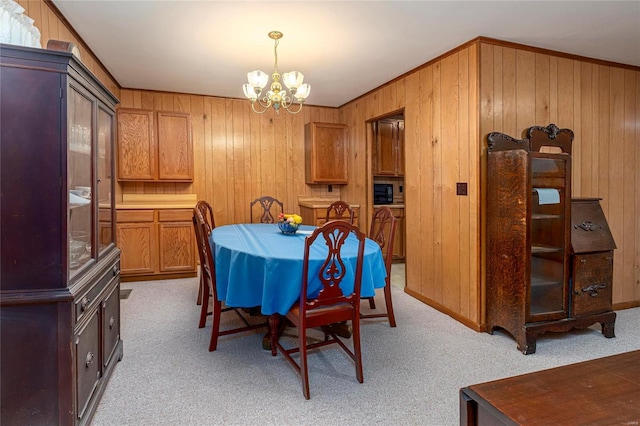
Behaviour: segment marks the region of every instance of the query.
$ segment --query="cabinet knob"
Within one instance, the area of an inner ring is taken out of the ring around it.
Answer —
[[[85,359],[86,366],[87,368],[92,364],[94,359],[94,355],[92,352],[88,352]]]
[[[81,299],[81,311],[85,311],[88,305],[90,304],[91,300],[86,297],[83,297],[82,301]]]
[[[109,328],[112,329],[115,322],[115,318],[112,316],[109,321]]]

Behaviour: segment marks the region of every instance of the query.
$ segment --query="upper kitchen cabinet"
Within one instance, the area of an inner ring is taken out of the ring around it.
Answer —
[[[332,123],[310,122],[305,125],[305,160],[306,184],[347,184],[347,148],[346,125],[342,124]]]
[[[376,122],[374,127],[375,137],[373,161],[372,167],[374,176],[404,176],[404,121],[395,119],[385,119]]]
[[[117,113],[118,135],[118,178],[122,181],[193,182],[193,151],[191,135],[191,119],[188,113],[155,111],[136,109],[128,109],[120,108]]]

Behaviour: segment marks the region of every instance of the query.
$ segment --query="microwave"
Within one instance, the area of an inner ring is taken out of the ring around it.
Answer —
[[[393,204],[393,184],[374,184],[373,204],[377,205],[382,204]]]

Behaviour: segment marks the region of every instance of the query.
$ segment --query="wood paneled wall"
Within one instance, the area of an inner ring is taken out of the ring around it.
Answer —
[[[484,258],[483,213],[486,134],[497,130],[518,137],[529,126],[555,124],[575,131],[573,150],[573,196],[599,197],[618,247],[614,263],[614,307],[620,308],[640,305],[640,149],[640,72],[634,67],[622,67],[482,38],[467,44],[337,109],[308,106],[298,115],[267,113],[259,116],[251,111],[248,101],[190,95],[121,89],[47,0],[18,0],[41,31],[43,47],[49,39],[72,40],[82,48],[82,61],[122,102],[123,107],[192,113],[195,171],[194,184],[119,183],[119,193],[195,193],[214,205],[217,224],[248,221],[249,201],[266,193],[282,200],[287,211],[298,212],[298,196],[334,196],[361,206],[362,218],[371,217],[370,121],[403,110],[405,117],[405,198],[407,262],[406,266],[407,292],[476,329],[481,329],[484,321]],[[304,124],[309,121],[341,122],[348,124],[349,152],[349,185],[342,187],[307,186],[304,182]],[[456,182],[468,182],[468,196],[456,196]]]
[[[366,122],[403,109],[405,120],[405,205],[406,227],[406,292],[475,328],[481,323],[480,296],[479,170],[477,88],[478,48],[476,44],[470,44],[340,108],[341,120],[349,125],[350,147],[357,155],[351,157],[350,182],[343,190],[343,198],[368,207],[363,215],[371,216],[371,202],[367,185],[371,178],[370,154],[371,142]],[[468,196],[456,196],[456,182],[468,182]]]
[[[602,198],[601,204],[617,245],[614,255],[613,297],[614,307],[640,305],[640,72],[635,69],[613,66],[553,55],[547,52],[515,47],[498,43],[483,42],[481,46],[480,87],[480,130],[482,157],[481,165],[486,162],[486,135],[492,131],[500,131],[516,137],[523,137],[522,132],[532,125],[546,125],[553,122],[560,127],[572,129],[575,134],[572,156],[572,195],[577,196]]]
[[[57,9],[52,5],[50,1],[40,0],[14,0],[25,9],[24,14],[34,20],[33,25],[37,27],[41,34],[41,46],[46,49],[47,43],[50,39],[57,40],[68,41],[72,42],[78,46],[81,52],[81,61],[118,99],[120,96],[120,87],[90,50],[84,41],[76,36],[75,31],[62,16]]]
[[[249,206],[251,201],[263,195],[270,195],[282,201],[286,211],[299,213],[298,196],[340,196],[341,186],[334,185],[330,194],[326,185],[305,185],[304,148],[304,124],[309,121],[338,122],[338,109],[332,108],[305,106],[300,114],[292,115],[283,110],[277,118],[273,110],[263,114],[256,114],[250,109],[250,101],[182,94],[121,89],[121,107],[153,110],[186,112],[191,114],[194,151],[194,184],[178,183],[170,184],[119,182],[119,193],[193,193],[212,204],[217,225],[249,222]]]

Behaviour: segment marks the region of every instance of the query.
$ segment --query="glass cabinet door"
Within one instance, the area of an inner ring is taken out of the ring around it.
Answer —
[[[97,124],[98,133],[97,144],[97,177],[96,192],[95,196],[98,201],[98,226],[97,243],[99,256],[114,240],[113,212],[112,193],[114,186],[112,162],[112,143],[114,119],[111,113],[99,107],[98,109]]]
[[[92,174],[93,168],[92,152],[93,106],[92,101],[70,85],[68,93],[68,123],[67,134],[68,152],[67,171],[68,193],[68,247],[69,277],[73,276],[91,259],[93,234]]]
[[[567,290],[564,283],[567,272],[566,253],[566,244],[567,238],[565,230],[565,210],[567,201],[565,198],[566,164],[563,158],[537,157],[531,153],[532,186],[531,207],[531,275],[530,298],[530,315],[535,321],[535,316],[545,315],[545,319],[552,317],[560,318],[567,315]]]

